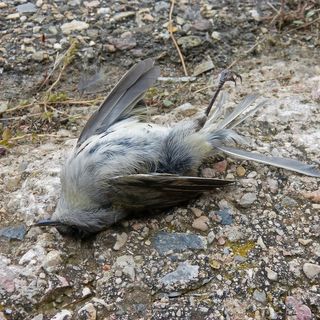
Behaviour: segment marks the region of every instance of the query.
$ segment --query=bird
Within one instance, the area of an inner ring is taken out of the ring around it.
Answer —
[[[216,93],[202,116],[187,120],[183,120],[174,125],[161,125],[141,120],[137,105],[148,89],[154,85],[160,74],[160,70],[151,57],[137,63],[124,75],[107,96],[98,109],[91,116],[85,125],[72,152],[61,169],[61,194],[54,212],[50,219],[38,221],[34,226],[55,226],[61,234],[84,238],[106,229],[135,212],[147,213],[177,206],[199,196],[204,192],[231,185],[235,181],[220,179],[199,177],[197,173],[199,167],[204,160],[213,155],[221,152],[238,158],[260,162],[315,177],[320,177],[320,173],[315,166],[291,159],[267,156],[237,148],[245,140],[233,129],[264,105],[266,101],[255,104],[258,94],[247,95],[233,110],[229,115],[223,117],[224,99],[222,95],[215,108],[211,109],[225,81],[236,81],[241,76],[228,69],[222,72]]]

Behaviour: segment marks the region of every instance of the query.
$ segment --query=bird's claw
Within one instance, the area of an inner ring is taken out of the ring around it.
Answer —
[[[221,72],[219,80],[219,85],[221,85],[222,86],[225,82],[230,81],[234,82],[236,86],[237,82],[237,79],[240,79],[241,84],[242,82],[242,76],[237,73],[229,69],[226,69]]]

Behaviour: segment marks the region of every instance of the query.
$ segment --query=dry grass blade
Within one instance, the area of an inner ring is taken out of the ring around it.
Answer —
[[[171,0],[171,5],[169,15],[169,19],[168,30],[171,38],[175,46],[180,58],[184,72],[185,76],[188,76],[188,74],[184,60],[184,58],[183,56],[176,40],[173,33],[173,26],[172,15],[174,7],[175,1],[176,0]]]

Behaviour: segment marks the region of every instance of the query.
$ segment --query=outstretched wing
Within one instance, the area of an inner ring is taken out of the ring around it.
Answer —
[[[150,58],[140,62],[131,68],[122,78],[112,90],[95,113],[89,119],[81,133],[76,146],[80,145],[92,135],[104,132],[122,116],[129,113],[139,100],[141,100],[144,94],[154,83],[159,76],[160,73],[159,68],[154,66],[154,60]]]
[[[119,176],[109,179],[108,182],[110,185],[110,195],[108,192],[108,198],[112,201],[113,205],[132,210],[159,209],[168,208],[180,204],[198,196],[204,192],[229,185],[235,181],[206,178],[182,176],[167,174],[156,174],[142,174]]]

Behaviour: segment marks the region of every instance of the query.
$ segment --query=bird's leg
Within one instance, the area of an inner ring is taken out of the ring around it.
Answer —
[[[225,82],[229,81],[233,81],[235,84],[236,86],[236,81],[238,77],[242,83],[242,78],[240,75],[233,71],[228,69],[226,69],[221,72],[217,89],[207,108],[205,112],[205,114],[206,118],[209,114],[215,101],[216,101],[218,95],[225,83]]]

